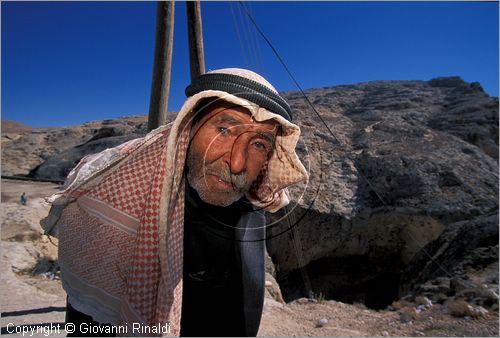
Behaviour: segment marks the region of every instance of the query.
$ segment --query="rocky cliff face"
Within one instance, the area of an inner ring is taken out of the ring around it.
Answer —
[[[299,148],[301,156],[310,167],[311,178],[308,185],[292,188],[293,202],[286,210],[270,217],[268,250],[276,265],[277,275],[287,300],[314,293],[351,302],[362,302],[374,307],[383,307],[414,289],[416,284],[438,277],[452,278],[464,271],[455,266],[479,248],[495,247],[498,242],[498,99],[487,96],[478,83],[466,83],[458,77],[434,79],[430,81],[381,81],[309,90],[305,93],[318,112],[318,116],[299,93],[286,93],[303,131],[303,141]],[[490,263],[498,259],[498,252],[493,249]],[[286,221],[274,224],[279,218]]]
[[[268,217],[268,250],[276,267],[275,273],[286,300],[314,294],[349,302],[361,302],[376,308],[383,307],[400,297],[412,292],[422,292],[437,302],[444,288],[420,288],[438,281],[447,285],[447,296],[459,292],[459,287],[471,269],[493,270],[492,288],[498,288],[498,268],[491,268],[498,260],[498,98],[487,96],[478,83],[466,83],[456,76],[425,81],[379,81],[307,90],[306,95],[318,112],[318,116],[299,92],[283,93],[292,107],[303,136],[298,146],[298,152],[310,173],[310,181],[306,184],[291,188],[292,201],[286,210]],[[34,177],[62,180],[82,156],[145,134],[145,116],[89,123],[76,127],[39,129],[18,134],[2,134],[2,174],[28,174]]]

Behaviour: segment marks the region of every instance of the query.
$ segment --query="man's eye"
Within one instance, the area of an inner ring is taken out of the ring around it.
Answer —
[[[224,127],[218,127],[217,130],[218,133],[222,135],[227,135],[229,133],[229,129]]]
[[[254,146],[259,149],[266,150],[267,148],[265,144],[260,142],[256,142],[255,141]]]

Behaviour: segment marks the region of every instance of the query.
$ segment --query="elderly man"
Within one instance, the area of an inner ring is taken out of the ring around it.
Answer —
[[[173,123],[156,129],[144,137],[84,158],[68,176],[65,190],[52,197],[53,206],[49,215],[42,223],[47,232],[59,236],[59,257],[63,286],[68,295],[67,321],[75,323],[78,334],[159,335],[207,336],[215,335],[256,336],[259,327],[264,296],[265,210],[275,212],[288,203],[287,187],[307,179],[306,171],[296,155],[295,148],[300,132],[299,128],[291,122],[291,109],[266,80],[251,71],[240,69],[222,69],[202,75],[186,88],[188,98]]]

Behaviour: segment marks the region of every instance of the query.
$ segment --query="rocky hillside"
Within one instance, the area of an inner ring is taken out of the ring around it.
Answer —
[[[2,120],[2,175],[30,175],[37,178],[57,180],[63,180],[73,166],[85,155],[93,152],[97,152],[116,145],[131,138],[138,137],[146,132],[147,124],[147,116],[134,116],[113,120],[91,121],[78,125],[63,127],[35,128],[28,130],[14,130],[10,128],[4,129],[4,125],[10,126],[9,121]]]
[[[31,127],[18,122],[6,119],[2,119],[1,128],[1,133],[4,134],[8,134],[6,133],[13,134],[17,134],[31,131],[34,129]]]
[[[422,294],[437,303],[472,287],[467,272],[492,270],[483,284],[498,294],[498,98],[487,96],[478,83],[466,83],[456,76],[423,81],[380,81],[308,90],[306,94],[319,114],[315,113],[299,92],[285,93],[293,108],[303,132],[303,141],[299,147],[301,156],[310,167],[311,178],[308,185],[292,189],[294,200],[286,211],[271,217],[271,221],[282,219],[287,220],[270,224],[268,250],[276,265],[277,276],[286,300],[313,294],[321,294],[329,299],[363,303],[374,308],[383,308],[400,297]]]
[[[478,83],[467,83],[456,76],[425,81],[380,81],[306,90],[307,99],[314,105],[319,117],[299,92],[283,93],[291,105],[304,136],[297,149],[311,175],[309,184],[291,188],[292,202],[286,211],[269,216],[268,237],[268,250],[276,267],[275,274],[286,301],[312,296],[363,304],[375,308],[384,308],[403,296],[409,302],[422,295],[442,304],[449,298],[457,297],[489,309],[498,308],[498,98],[488,96]],[[62,180],[83,155],[105,149],[145,133],[146,117],[129,117],[120,119],[89,122],[78,126],[40,129],[16,133],[2,133],[2,175],[28,175],[39,178]]]

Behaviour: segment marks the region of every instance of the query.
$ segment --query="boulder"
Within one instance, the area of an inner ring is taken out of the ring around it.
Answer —
[[[273,276],[268,273],[266,273],[265,285],[266,291],[266,297],[269,296],[277,302],[281,304],[285,304],[285,303],[282,296],[280,287],[278,283],[276,281]]]

